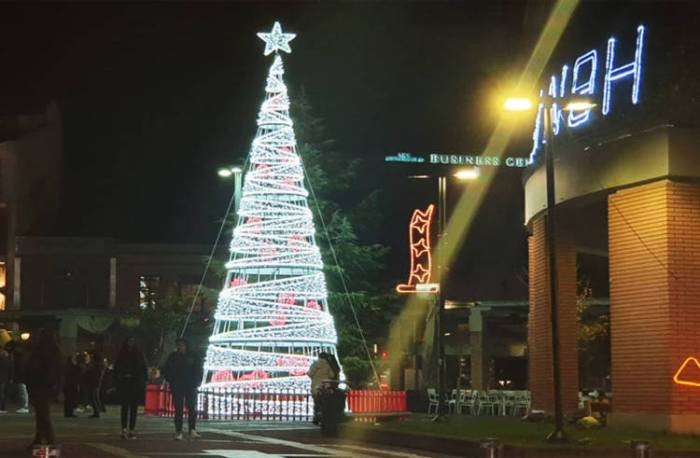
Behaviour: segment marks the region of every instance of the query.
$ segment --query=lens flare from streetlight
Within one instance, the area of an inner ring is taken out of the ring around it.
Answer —
[[[533,105],[532,101],[528,98],[524,97],[510,97],[505,100],[504,105],[504,109],[507,111],[527,111],[531,110]]]
[[[457,171],[454,175],[457,179],[462,180],[472,180],[478,178],[480,174],[480,170],[477,168],[468,168],[466,169],[462,169]]]

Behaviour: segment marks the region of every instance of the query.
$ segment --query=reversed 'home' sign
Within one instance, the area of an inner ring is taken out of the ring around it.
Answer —
[[[598,50],[594,48],[577,57],[574,61],[571,71],[569,65],[563,65],[558,79],[556,74],[551,76],[546,89],[540,89],[540,99],[547,97],[553,99],[550,116],[553,134],[558,136],[563,127],[574,129],[579,128],[591,121],[592,109],[577,111],[571,111],[566,115],[561,104],[556,103],[557,99],[568,97],[600,98],[599,108],[604,118],[612,114],[613,90],[625,82],[630,83],[630,103],[636,106],[640,100],[640,92],[643,70],[643,58],[646,29],[640,24],[637,28],[636,41],[632,60],[620,65],[615,55],[619,52],[616,38],[610,37],[607,42],[604,66],[599,57]],[[530,163],[535,160],[543,142],[543,116],[544,102],[538,104],[538,111],[532,137],[533,144],[530,156]],[[602,73],[597,70],[603,68]]]

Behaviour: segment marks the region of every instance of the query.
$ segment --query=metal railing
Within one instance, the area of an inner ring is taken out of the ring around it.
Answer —
[[[313,400],[309,393],[291,389],[285,390],[261,390],[218,388],[200,389],[198,393],[198,417],[203,419],[224,420],[261,420],[284,421],[310,421],[313,416]],[[174,416],[175,409],[169,388],[165,385],[147,385],[145,413],[149,415],[164,416]]]
[[[226,388],[199,389],[198,398],[198,417],[202,419],[225,420],[260,420],[283,421],[311,421],[313,414],[313,398],[308,392],[290,389],[286,390],[269,390]],[[407,412],[406,391],[382,391],[354,390],[347,393],[347,405],[350,412],[357,415]],[[168,385],[147,385],[146,392],[145,413],[149,415],[162,416],[174,416],[175,410]]]

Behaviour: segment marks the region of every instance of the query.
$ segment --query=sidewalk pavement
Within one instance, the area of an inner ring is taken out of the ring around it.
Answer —
[[[137,424],[137,440],[120,439],[119,407],[108,407],[109,413],[99,418],[90,418],[85,414],[78,418],[64,418],[58,406],[54,404],[52,417],[62,458],[251,458],[330,457],[351,458],[360,457],[385,458],[457,458],[442,453],[422,452],[418,453],[406,448],[389,446],[373,447],[361,442],[351,440],[322,438],[319,428],[306,423],[259,421],[254,422],[234,421],[198,421],[198,430],[202,436],[199,440],[174,441],[173,418],[139,416]],[[25,414],[1,414],[0,419],[0,458],[26,458],[32,455],[25,450],[33,438],[34,416]]]

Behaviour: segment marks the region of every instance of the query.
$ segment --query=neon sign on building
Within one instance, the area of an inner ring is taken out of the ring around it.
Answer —
[[[692,356],[686,358],[674,375],[673,379],[676,384],[695,387],[700,387],[700,377],[698,376],[700,373],[700,361]],[[693,366],[690,364],[693,363],[695,369],[693,372]]]
[[[598,108],[604,117],[614,114],[613,94],[626,89],[622,83],[631,84],[629,101],[633,105],[639,105],[644,61],[645,26],[638,25],[633,60],[621,64],[619,56],[620,47],[616,38],[612,37],[608,39],[604,62],[601,61],[602,57],[596,49],[591,49],[575,59],[571,67],[567,64],[563,65],[559,75],[551,75],[546,89],[540,89],[540,99],[547,97],[553,99],[551,108],[552,134],[558,136],[564,126],[574,130],[583,126],[592,120],[591,111]],[[544,102],[540,102],[533,132],[533,145],[530,156],[530,163],[534,163],[543,142],[543,118]],[[571,111],[566,114],[563,109],[563,103],[556,103],[556,99],[580,97],[595,99],[596,107],[580,111]]]
[[[435,206],[431,204],[423,211],[416,209],[413,213],[409,225],[410,272],[407,283],[397,285],[396,290],[399,293],[437,293],[439,290],[439,285],[435,283],[431,283],[432,263],[431,246],[431,234],[432,216]]]

